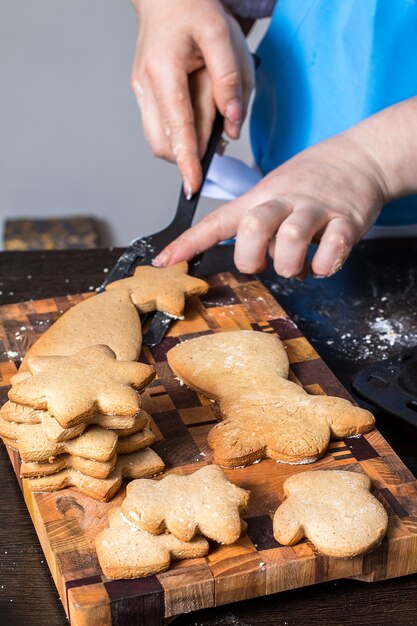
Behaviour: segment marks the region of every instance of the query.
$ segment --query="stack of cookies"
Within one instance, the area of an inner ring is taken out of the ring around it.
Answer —
[[[205,282],[187,274],[187,263],[183,262],[167,268],[138,267],[133,276],[111,283],[104,292],[81,302],[67,311],[38,339],[25,356],[19,371],[12,379],[8,403],[0,410],[0,435],[6,444],[18,450],[22,460],[21,473],[32,491],[52,491],[73,486],[96,499],[109,500],[119,488],[123,477],[134,478],[156,475],[164,469],[164,462],[149,447],[154,440],[148,416],[141,408],[139,392],[153,379],[155,373],[152,367],[137,362],[141,349],[142,332],[139,314],[159,309],[176,318],[183,316],[185,297],[205,293],[209,287]]]
[[[210,464],[187,476],[172,474],[160,480],[133,480],[127,487],[127,494],[120,508],[113,508],[109,514],[109,527],[100,532],[96,539],[96,550],[102,570],[108,578],[132,578],[151,575],[168,569],[171,560],[205,556],[209,549],[207,538],[222,544],[233,544],[246,529],[246,524],[240,517],[248,508],[249,492],[229,482],[220,467]]]
[[[118,360],[114,352],[106,345],[95,345],[69,356],[34,356],[28,359],[28,370],[13,376],[8,401],[0,410],[0,435],[5,443],[18,450],[22,459],[21,476],[28,479],[27,484],[32,491],[53,491],[74,485],[84,493],[97,499],[107,501],[117,492],[124,477],[137,478],[153,476],[164,470],[164,463],[150,447],[155,438],[150,428],[150,417],[142,410],[139,392],[154,378],[155,373],[152,367],[138,362]]]

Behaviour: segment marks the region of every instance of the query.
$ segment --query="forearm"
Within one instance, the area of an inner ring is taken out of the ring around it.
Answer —
[[[417,193],[417,97],[413,97],[385,109],[363,121],[342,134],[357,145],[372,158],[380,175],[387,202],[400,197]]]

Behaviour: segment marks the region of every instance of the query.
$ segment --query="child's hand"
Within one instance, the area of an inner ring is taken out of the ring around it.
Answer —
[[[236,236],[235,263],[240,272],[251,273],[260,271],[264,266],[267,252],[273,257],[276,272],[285,277],[303,276],[307,273],[306,256],[308,246],[312,241],[319,244],[311,264],[311,271],[318,276],[329,276],[340,269],[354,245],[366,232],[376,219],[382,207],[389,200],[386,181],[376,160],[348,131],[306,150],[273,171],[248,193],[214,211],[171,243],[155,260],[156,265],[172,264],[184,259],[188,259],[221,241]]]
[[[132,87],[140,106],[145,134],[154,155],[177,163],[183,180],[186,195],[195,193],[201,185],[201,172],[200,161],[205,151],[215,115],[216,106],[225,118],[225,131],[233,139],[238,139],[252,89],[254,78],[253,62],[241,29],[236,20],[224,10],[219,0],[132,0],[139,17],[139,33],[131,79]]]

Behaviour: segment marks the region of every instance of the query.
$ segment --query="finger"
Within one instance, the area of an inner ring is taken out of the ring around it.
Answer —
[[[242,99],[242,124],[244,123],[243,122],[246,118],[248,110],[250,103],[251,96],[253,91],[253,85],[251,84],[244,84],[243,86]]]
[[[309,264],[307,260],[307,258],[305,258],[303,266],[300,272],[295,276],[293,277],[302,280],[309,274]]]
[[[136,78],[133,78],[131,84],[140,110],[145,137],[154,156],[165,159],[170,161],[174,161],[174,159],[169,141],[164,131],[157,104],[153,95],[151,86],[143,87]]]
[[[206,70],[203,68],[192,73],[189,79],[192,104],[194,112],[195,127],[197,138],[198,152],[201,161],[206,151],[209,139],[213,125],[216,111],[212,93],[210,78]]]
[[[353,246],[359,238],[358,230],[352,221],[344,217],[336,217],[330,221],[321,238],[319,246],[313,258],[311,266],[313,273],[317,276],[329,276],[340,270],[350,253]]]
[[[291,211],[291,207],[289,203],[273,200],[249,209],[243,214],[238,226],[234,257],[234,261],[238,270],[244,273],[254,273],[260,271],[264,264],[267,250],[270,241],[274,236],[283,220],[288,216]]]
[[[225,118],[225,132],[233,139],[239,139],[243,123],[246,117],[250,101],[250,99],[254,86],[254,70],[252,58],[250,57],[248,62],[246,58],[242,61],[240,58],[241,89],[241,120],[236,123],[230,120]]]
[[[327,212],[319,207],[313,206],[308,206],[301,208],[296,208],[287,219],[283,222],[278,230],[275,244],[274,259],[274,267],[277,273],[285,277],[293,277],[301,275],[304,270],[305,263],[308,247],[312,240],[316,232],[322,229],[329,219]]]
[[[189,90],[187,74],[176,68],[175,64],[167,62],[166,64],[157,65],[153,72],[151,79],[156,100],[159,104],[160,115],[164,129],[170,143],[172,152],[181,174],[185,192],[188,198],[200,188],[202,177],[200,161],[198,155],[197,138],[194,126],[194,117]],[[164,69],[160,75],[160,67]]]
[[[141,115],[144,134],[153,154],[158,157],[173,161],[171,148],[163,128],[159,113],[159,109],[153,94],[152,86],[146,78],[146,72],[141,68],[143,67],[140,40],[138,35],[136,46],[131,76],[131,88],[135,96]]]
[[[254,62],[252,57],[249,53],[244,56],[243,62],[242,60],[241,65],[242,87],[242,119],[244,120],[246,116],[249,105],[251,95],[255,85],[255,73]]]
[[[246,207],[241,197],[220,207],[206,216],[198,223],[186,231],[166,247],[153,261],[153,265],[158,266],[172,265],[183,260],[188,260],[197,254],[204,251],[222,241],[235,236],[240,215]]]
[[[306,257],[303,267],[301,271],[296,275],[292,278],[299,278],[297,279],[303,280],[309,273],[309,264]],[[268,255],[272,258],[270,259],[274,259],[275,253],[275,248],[276,240],[274,236],[274,239],[269,242],[268,249]]]
[[[216,26],[208,29],[199,42],[209,75],[211,79],[214,99],[217,107],[225,119],[225,129],[231,138],[239,138],[241,126],[243,119],[242,94],[242,80],[240,66],[233,46],[228,24],[226,20],[218,22]]]

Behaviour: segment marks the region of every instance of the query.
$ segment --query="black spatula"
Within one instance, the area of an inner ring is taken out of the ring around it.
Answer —
[[[126,277],[130,275],[136,265],[149,265],[154,257],[169,243],[191,226],[201,193],[201,186],[199,191],[193,195],[191,199],[187,200],[182,187],[181,190],[175,215],[173,221],[164,229],[154,234],[135,239],[120,257],[97,292],[102,292],[108,284]],[[156,312],[148,329],[143,336],[143,343],[151,347],[160,343],[173,320],[171,317],[161,312]],[[223,116],[217,112],[206,152],[201,163],[204,182],[212,159],[218,148],[223,129]],[[189,262],[189,273],[194,275],[203,255],[199,255]],[[148,320],[148,315],[142,317],[142,325]]]

